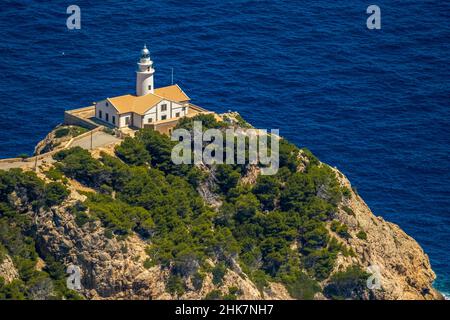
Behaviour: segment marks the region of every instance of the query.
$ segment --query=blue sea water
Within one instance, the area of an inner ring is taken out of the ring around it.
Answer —
[[[450,159],[449,155],[450,137],[450,3],[446,1],[350,1],[346,0],[288,1],[215,1],[211,0],[177,1],[173,0],[159,1],[129,0],[125,1],[17,1],[3,0],[0,7],[0,158],[33,152],[34,145],[63,120],[63,110],[85,106],[102,98],[134,92],[135,66],[141,46],[147,42],[155,62],[157,87],[170,84],[172,67],[175,80],[198,105],[220,112],[237,109],[249,122],[260,128],[279,128],[282,135],[301,146],[307,146],[322,160],[340,169],[348,176],[375,214],[398,224],[421,244],[430,257],[432,265],[438,276],[435,286],[443,292],[450,292],[449,250],[450,246]],[[366,9],[372,3],[381,7],[382,30],[366,29]],[[66,25],[66,7],[76,3],[81,9],[81,30],[67,30]]]

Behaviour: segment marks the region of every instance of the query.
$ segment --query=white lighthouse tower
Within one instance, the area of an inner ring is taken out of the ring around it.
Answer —
[[[139,62],[137,63],[138,67],[136,74],[137,74],[136,81],[136,95],[139,96],[145,95],[149,93],[154,93],[154,80],[153,76],[155,71],[153,68],[153,62],[150,58],[150,52],[144,44],[144,48],[141,51],[141,56]]]

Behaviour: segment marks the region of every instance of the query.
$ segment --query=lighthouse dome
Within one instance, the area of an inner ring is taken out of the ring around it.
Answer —
[[[149,58],[150,56],[150,52],[147,48],[145,44],[144,47],[141,51],[141,57],[144,58]]]

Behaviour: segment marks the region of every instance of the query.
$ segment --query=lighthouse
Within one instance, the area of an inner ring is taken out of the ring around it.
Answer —
[[[136,95],[141,96],[145,95],[149,93],[154,93],[154,80],[153,76],[155,71],[153,68],[153,62],[150,57],[150,52],[144,44],[144,48],[141,51],[141,55],[140,59],[137,64],[138,66],[136,73]]]

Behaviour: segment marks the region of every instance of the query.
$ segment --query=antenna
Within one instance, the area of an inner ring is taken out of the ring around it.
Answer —
[[[172,66],[171,71],[172,71],[171,74],[171,83],[173,86],[174,82],[174,69]]]

